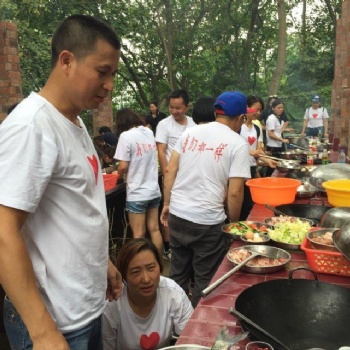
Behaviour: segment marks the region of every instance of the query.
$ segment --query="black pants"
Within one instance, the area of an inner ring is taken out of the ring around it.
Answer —
[[[254,203],[251,196],[250,188],[245,184],[244,185],[244,196],[242,204],[242,206],[239,219],[241,221],[245,221],[249,215],[253,207]],[[256,173],[257,167],[255,166],[250,168],[251,173],[251,177],[252,179],[256,177]]]
[[[275,147],[267,146],[265,150],[271,152],[271,156],[280,158],[281,156],[281,152],[285,151],[284,150],[282,145],[282,147]],[[270,177],[274,171],[274,169],[269,167],[266,170],[266,177]]]

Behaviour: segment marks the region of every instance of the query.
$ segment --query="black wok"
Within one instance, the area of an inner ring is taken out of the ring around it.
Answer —
[[[306,218],[312,220],[315,225],[319,224],[323,215],[332,207],[322,205],[306,204],[287,204],[274,207],[281,212],[288,216],[293,216],[297,217]],[[276,213],[274,214],[278,216],[280,214]]]
[[[348,327],[350,320],[350,289],[328,283],[319,282],[314,272],[315,280],[292,279],[294,270],[290,272],[289,279],[280,279],[259,283],[248,288],[239,295],[234,307],[245,316],[257,324],[292,350],[303,350],[316,347],[332,350],[338,349],[342,346],[350,345],[350,334]],[[281,349],[279,345],[265,335],[241,320],[242,327],[250,332],[256,338],[269,343],[276,349]]]

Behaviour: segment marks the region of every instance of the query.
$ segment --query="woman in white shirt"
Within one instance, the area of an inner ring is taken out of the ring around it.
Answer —
[[[116,121],[117,131],[120,135],[116,151],[114,158],[119,161],[118,169],[118,173],[122,178],[126,173],[126,189],[127,193],[126,202],[126,209],[134,238],[145,237],[146,231],[146,227],[151,237],[152,241],[161,252],[162,250],[162,237],[159,228],[159,207],[161,196],[158,180],[158,171],[157,150],[154,136],[152,131],[146,127],[144,119],[132,110],[128,108],[124,108],[117,111],[116,116]]]
[[[172,280],[160,275],[163,270],[162,260],[156,247],[146,238],[133,239],[122,246],[119,252],[116,264],[122,276],[124,283],[122,295],[118,300],[108,303],[102,318],[103,342],[104,350],[131,350],[158,349],[168,346],[174,332],[179,335],[184,328],[193,311],[192,305],[182,288]]]
[[[288,144],[290,141],[282,136],[284,120],[281,120],[281,116],[284,110],[284,106],[282,101],[278,99],[275,99],[271,106],[273,112],[268,118],[266,124],[267,140],[267,144],[266,151],[270,152],[272,156],[276,157],[280,157],[280,153],[283,151],[282,144],[284,143]],[[266,175],[271,176],[273,172],[273,169],[267,169]]]

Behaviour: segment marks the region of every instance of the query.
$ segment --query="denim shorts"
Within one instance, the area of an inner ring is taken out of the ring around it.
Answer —
[[[137,214],[142,214],[146,213],[147,209],[154,208],[158,208],[160,204],[161,197],[158,197],[153,199],[145,201],[126,201],[126,211],[129,212]]]

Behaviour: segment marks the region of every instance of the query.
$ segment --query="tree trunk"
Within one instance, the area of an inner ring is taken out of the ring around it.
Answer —
[[[277,0],[278,6],[278,22],[279,26],[278,35],[278,46],[277,61],[276,68],[274,72],[270,83],[269,92],[270,95],[274,95],[277,94],[280,84],[281,79],[284,72],[286,61],[286,40],[287,36],[286,13],[286,5],[284,0]]]
[[[333,27],[336,28],[336,22],[337,20],[336,15],[332,7],[330,0],[324,0],[324,1],[326,5],[331,19],[333,23]]]

